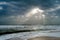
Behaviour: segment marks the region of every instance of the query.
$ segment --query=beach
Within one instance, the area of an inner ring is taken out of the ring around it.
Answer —
[[[41,36],[43,37],[38,37],[27,39],[30,40],[60,40],[60,37],[53,37],[45,36]]]
[[[45,36],[41,36],[39,37],[35,37],[27,39],[25,40],[60,40],[60,37],[55,37]],[[18,37],[15,38],[12,38],[6,40],[24,40]]]

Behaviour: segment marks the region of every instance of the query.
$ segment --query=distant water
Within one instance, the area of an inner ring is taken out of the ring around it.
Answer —
[[[0,25],[0,33],[3,32],[7,32],[7,30],[10,31],[15,31],[18,30],[16,31],[23,30],[34,30],[42,32],[60,32],[60,25]]]
[[[33,30],[39,29],[43,29],[43,30],[48,29],[45,31],[40,31],[42,30],[39,31],[27,32],[19,33],[7,34],[8,35],[4,34],[6,35],[1,35],[0,38],[0,40],[3,40],[11,38],[17,37],[21,38],[26,39],[33,37],[40,36],[49,36],[60,37],[60,31],[59,33],[60,29],[60,25],[44,25],[46,26],[42,25],[0,25],[0,29],[3,28],[1,29],[8,28],[12,28],[17,29],[15,28],[19,29],[17,28],[22,29],[26,29],[24,28],[29,29],[35,29]],[[53,31],[53,32],[49,32],[52,31]],[[54,32],[54,31],[55,31],[56,32]],[[58,31],[58,32],[57,33],[57,31]]]
[[[3,28],[10,29],[10,28],[17,29],[35,29],[33,30],[38,29],[45,29],[49,30],[47,29],[54,30],[60,30],[60,25],[0,25],[0,29],[5,29]]]

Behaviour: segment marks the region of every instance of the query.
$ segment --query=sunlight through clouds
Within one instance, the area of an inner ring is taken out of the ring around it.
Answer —
[[[44,11],[38,8],[33,8],[31,11],[26,14],[26,17],[30,17],[34,15],[35,14],[39,13],[43,13]]]
[[[52,22],[55,24],[57,19],[58,21],[56,22],[59,22],[60,24],[60,0],[45,0],[47,1],[41,0],[31,0],[23,1],[25,0],[21,0],[19,1],[1,1],[0,4],[0,24],[6,23],[9,24],[7,23],[18,24],[30,24],[28,23],[32,24],[30,23],[35,24],[33,23],[37,24],[41,24],[39,23],[43,24],[44,21],[46,24],[52,24]],[[51,21],[51,19],[52,19],[52,20]]]

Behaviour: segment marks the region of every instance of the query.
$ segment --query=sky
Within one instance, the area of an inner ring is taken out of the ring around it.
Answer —
[[[4,25],[7,24],[5,25],[10,24],[60,24],[60,0],[0,0],[0,25]]]

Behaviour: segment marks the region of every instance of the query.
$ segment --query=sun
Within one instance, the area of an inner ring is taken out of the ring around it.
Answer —
[[[44,11],[38,8],[33,8],[35,9],[32,9],[31,13],[34,14],[39,13],[37,12],[42,12]]]
[[[30,17],[39,12],[40,13],[42,13],[45,12],[37,7],[32,9],[26,14],[26,17]]]

